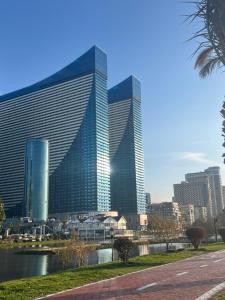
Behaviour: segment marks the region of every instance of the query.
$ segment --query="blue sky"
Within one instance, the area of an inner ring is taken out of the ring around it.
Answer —
[[[0,2],[0,36],[1,40],[0,55],[0,95],[33,83],[51,74],[71,62],[96,43],[108,53],[108,82],[109,88],[132,74],[136,75],[142,82],[143,131],[145,158],[145,184],[146,190],[151,192],[153,201],[170,201],[173,194],[173,184],[182,181],[186,172],[199,171],[213,165],[221,165],[224,183],[225,172],[223,168],[221,155],[223,151],[221,133],[222,119],[219,114],[225,93],[225,74],[221,71],[216,72],[211,78],[202,81],[193,67],[194,59],[190,57],[197,45],[196,41],[185,42],[197,28],[201,25],[197,23],[189,25],[185,23],[183,15],[190,13],[194,6],[174,0],[163,0],[159,1],[143,0],[43,0],[37,1],[23,0],[9,0]]]

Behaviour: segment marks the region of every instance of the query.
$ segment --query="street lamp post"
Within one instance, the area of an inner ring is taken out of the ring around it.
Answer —
[[[110,235],[112,246],[112,263],[114,259],[113,251],[114,237],[114,230],[111,226],[110,231]]]
[[[216,225],[218,221],[217,218],[214,217],[214,227],[215,233],[215,237],[216,243],[218,241],[218,237],[216,236],[218,235],[217,232],[217,226]]]

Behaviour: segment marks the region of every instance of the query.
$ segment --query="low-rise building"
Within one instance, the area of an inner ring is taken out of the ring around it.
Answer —
[[[106,240],[104,239],[110,238],[118,233],[121,236],[124,232],[124,236],[128,234],[127,229],[127,220],[122,216],[114,216],[116,217],[106,216],[105,217],[94,215],[96,216],[91,216],[80,218],[75,217],[71,218],[66,221],[62,221],[56,220],[55,222],[54,231],[59,232],[70,232],[68,233],[76,232],[79,237],[87,239],[101,239]]]

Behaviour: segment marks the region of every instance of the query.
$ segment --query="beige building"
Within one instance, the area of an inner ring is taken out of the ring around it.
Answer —
[[[198,220],[205,222],[207,221],[207,208],[205,207],[199,206],[195,206],[194,209],[194,214],[196,222]]]
[[[190,182],[185,181],[180,183],[181,184],[174,184],[174,196],[173,200],[181,205],[185,205],[192,204],[195,206],[198,206],[207,207],[209,215],[211,215],[212,210],[211,201],[208,178],[209,177],[201,175],[203,176],[197,175],[200,177],[194,176],[194,172],[193,174],[186,174],[186,180],[189,180]]]
[[[223,202],[225,206],[225,186],[222,186],[222,190]]]
[[[207,208],[207,214],[208,218],[215,217],[221,212],[224,207],[221,179],[220,171],[220,167],[210,167],[203,172],[189,173],[185,175],[185,181],[174,185],[174,201],[182,205],[191,204],[195,206],[201,206]]]
[[[181,212],[182,216],[182,221],[184,229],[185,228],[193,224],[195,220],[194,207],[194,205],[192,204],[189,204],[185,205],[180,205]]]
[[[133,230],[145,230],[147,229],[148,221],[148,215],[146,214],[125,214],[124,216],[127,222],[127,228]]]

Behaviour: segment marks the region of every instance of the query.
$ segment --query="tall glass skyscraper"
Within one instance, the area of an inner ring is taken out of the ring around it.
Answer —
[[[56,213],[86,211],[106,211],[110,209],[110,179],[109,156],[108,123],[107,80],[107,61],[106,54],[100,49],[95,46],[88,51],[68,66],[51,76],[29,87],[4,95],[0,97],[0,120],[1,124],[0,139],[0,193],[5,205],[7,216],[20,216],[22,212],[22,207],[24,191],[24,156],[26,141],[31,138],[44,138],[48,140],[50,145],[49,154],[49,213]]]
[[[123,214],[140,214],[145,213],[146,209],[144,186],[144,167],[143,154],[142,133],[141,110],[141,89],[140,82],[133,76],[131,76],[108,91],[109,111],[109,133],[110,155],[111,179],[111,200],[112,210],[117,210]]]
[[[49,182],[49,147],[48,140],[44,139],[31,139],[26,142],[25,159],[25,168],[24,191],[24,196],[25,216],[30,217],[35,221],[46,221],[48,217],[48,204]]]

